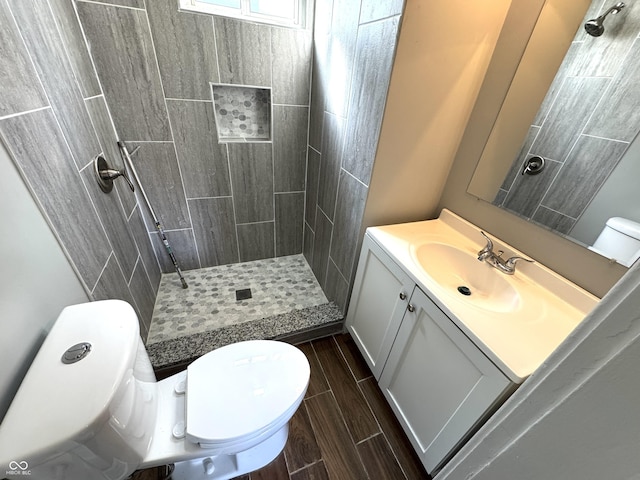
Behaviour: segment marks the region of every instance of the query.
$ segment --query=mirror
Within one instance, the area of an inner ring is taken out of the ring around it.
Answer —
[[[592,246],[610,218],[620,217],[640,223],[640,141],[640,85],[637,80],[640,76],[640,2],[628,1],[618,14],[606,16],[603,35],[596,37],[589,35],[582,26],[577,32],[555,77],[534,118],[527,125],[526,115],[536,108],[518,108],[536,95],[527,91],[526,84],[538,72],[525,53],[468,188],[468,193],[551,230],[586,247]],[[597,17],[616,5],[616,1],[593,0],[581,25]],[[628,267],[635,258],[619,261]]]

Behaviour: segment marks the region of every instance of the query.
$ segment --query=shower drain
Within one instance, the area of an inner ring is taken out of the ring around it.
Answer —
[[[252,298],[252,293],[250,288],[246,288],[248,289],[242,289],[236,290],[235,295],[236,293],[236,301],[239,301],[248,299]]]

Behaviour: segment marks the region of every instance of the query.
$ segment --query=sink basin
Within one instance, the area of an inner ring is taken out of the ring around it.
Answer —
[[[475,256],[454,246],[442,243],[431,242],[412,247],[412,255],[414,260],[422,270],[446,291],[456,296],[459,300],[490,311],[503,313],[517,310],[521,304],[521,298],[519,293],[509,281],[507,276],[486,263],[477,260]]]

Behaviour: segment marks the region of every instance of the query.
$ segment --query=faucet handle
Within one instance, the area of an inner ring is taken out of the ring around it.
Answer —
[[[518,261],[523,260],[530,263],[535,263],[534,260],[533,260],[518,256],[515,256],[510,258],[505,262],[508,267],[511,267],[515,269],[515,266]]]
[[[491,239],[482,231],[479,231],[486,240],[486,246],[481,250],[477,253],[480,254],[493,251],[493,243]]]

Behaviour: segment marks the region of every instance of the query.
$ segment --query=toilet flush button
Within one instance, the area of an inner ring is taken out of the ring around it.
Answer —
[[[173,433],[174,438],[179,439],[180,439],[184,438],[185,434],[185,426],[184,422],[178,422],[173,428],[172,435]]]
[[[207,475],[211,475],[213,474],[215,470],[215,466],[213,461],[211,458],[207,458],[203,460],[203,465],[205,474]]]

